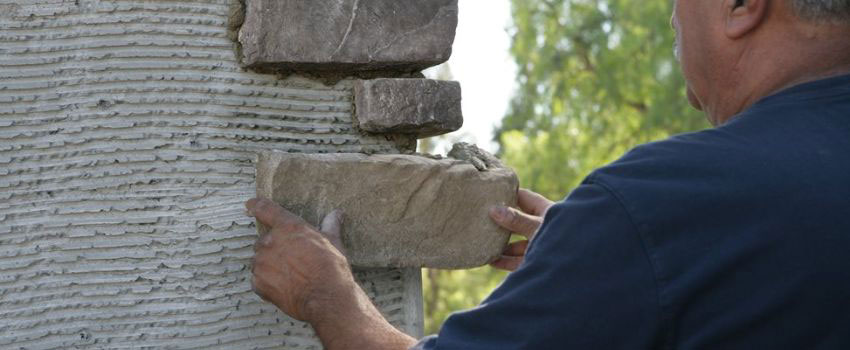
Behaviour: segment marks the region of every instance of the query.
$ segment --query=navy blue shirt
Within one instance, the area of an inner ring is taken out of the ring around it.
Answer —
[[[420,346],[426,350],[575,349],[850,349],[850,75],[799,85],[766,98],[722,126],[637,147],[615,162],[594,172],[562,202],[552,207],[528,250],[525,262],[477,308],[450,316],[437,337],[427,338]]]

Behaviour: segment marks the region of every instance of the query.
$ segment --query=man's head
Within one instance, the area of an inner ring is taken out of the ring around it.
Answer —
[[[677,51],[688,86],[688,98],[695,107],[705,111],[710,121],[716,125],[721,124],[762,98],[792,85],[850,71],[850,0],[675,0],[672,24],[677,33]]]

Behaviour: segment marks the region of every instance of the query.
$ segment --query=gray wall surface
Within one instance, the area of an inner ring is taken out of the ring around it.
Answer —
[[[238,0],[131,1],[125,0],[0,0],[0,349],[124,349],[147,348],[192,349],[321,349],[308,326],[290,319],[254,295],[250,287],[250,259],[256,232],[252,219],[244,215],[243,202],[255,194],[254,171],[255,151],[272,149],[294,152],[356,152],[399,153],[412,140],[364,136],[352,129],[352,82],[343,80],[332,87],[300,77],[282,78],[251,73],[239,67],[227,20]],[[393,324],[415,336],[421,335],[421,282],[418,270],[373,269],[355,271],[359,282]]]

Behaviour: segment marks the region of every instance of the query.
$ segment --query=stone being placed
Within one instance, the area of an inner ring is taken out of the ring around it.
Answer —
[[[355,81],[354,87],[356,124],[360,130],[372,133],[390,133],[411,134],[421,138],[449,133],[460,129],[463,124],[463,118],[461,108],[461,88],[459,83],[454,81],[442,81],[426,79],[375,79]]]
[[[246,15],[238,37],[242,47],[242,63],[250,67],[302,71],[325,71],[349,73],[353,71],[416,71],[445,62],[450,57],[458,17],[457,0],[246,0]]]
[[[355,153],[333,154],[297,154],[273,151],[260,153],[256,171],[258,196],[271,199],[315,225],[327,214],[337,208],[343,211],[342,243],[350,264],[363,267],[406,267],[467,268],[483,265],[499,257],[509,238],[509,232],[496,225],[488,216],[489,208],[498,205],[515,206],[518,183],[515,173],[491,156],[480,156],[483,152],[454,152],[463,157],[471,155],[471,159],[438,158],[415,155],[370,155]],[[465,145],[455,147],[475,147]]]

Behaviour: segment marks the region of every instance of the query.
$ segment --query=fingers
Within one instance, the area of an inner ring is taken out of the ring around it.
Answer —
[[[320,226],[320,230],[325,236],[339,251],[344,253],[344,250],[341,237],[343,220],[343,213],[341,210],[337,209],[325,216]]]
[[[503,256],[516,257],[524,257],[529,241],[527,240],[523,240],[511,243],[505,248],[502,254]]]
[[[264,301],[267,302],[271,302],[264,294],[261,289],[257,285],[256,277],[252,276],[251,285],[252,292],[253,292]]]
[[[513,271],[519,266],[524,259],[525,254],[529,241],[525,240],[511,243],[505,248],[500,258],[499,258],[489,264],[495,268],[504,270]]]
[[[518,206],[525,212],[535,216],[543,216],[548,208],[554,203],[541,195],[526,189],[518,189]]]
[[[277,204],[267,199],[255,198],[246,202],[246,207],[250,215],[254,216],[259,222],[273,229],[277,228],[286,231],[290,231],[293,227],[306,224],[303,219],[283,208]]]
[[[490,216],[498,225],[515,233],[526,237],[531,238],[542,222],[542,218],[524,213],[512,208],[499,206],[490,210]]]
[[[511,271],[515,271],[523,261],[523,257],[514,257],[502,256],[502,257],[490,263],[492,267],[504,270]]]

